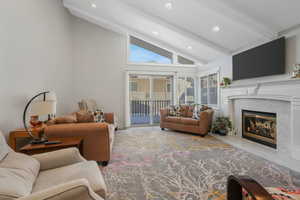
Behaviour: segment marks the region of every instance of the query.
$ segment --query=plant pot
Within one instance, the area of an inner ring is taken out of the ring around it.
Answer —
[[[219,135],[226,136],[228,132],[227,130],[219,130],[218,133],[219,131]]]

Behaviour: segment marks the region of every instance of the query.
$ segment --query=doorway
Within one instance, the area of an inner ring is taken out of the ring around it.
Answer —
[[[173,103],[173,76],[165,75],[135,75],[131,74],[129,77],[129,98],[130,114],[130,118],[131,126],[144,125],[154,125],[160,123],[160,110],[169,106]]]

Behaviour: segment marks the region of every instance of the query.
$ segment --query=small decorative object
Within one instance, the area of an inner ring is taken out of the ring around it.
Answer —
[[[56,96],[49,92],[41,92],[30,99],[26,105],[23,114],[23,124],[26,131],[32,138],[31,144],[39,144],[47,142],[47,140],[44,134],[45,123],[40,121],[39,120],[39,116],[48,116],[48,120],[51,119],[51,115],[54,115],[56,112]],[[32,134],[31,129],[28,129],[27,124],[26,115],[27,117],[27,111],[31,104],[32,102],[31,114],[32,116],[30,122],[33,127],[32,128],[33,130],[34,128],[37,133],[38,131],[38,135],[36,138],[36,136]],[[43,96],[43,100],[39,101],[33,101],[36,99],[41,96]],[[50,97],[46,98],[46,96],[47,95]]]
[[[231,83],[232,82],[230,78],[226,77],[223,77],[223,79],[221,83],[220,82],[220,86],[224,88],[228,87]]]
[[[232,130],[232,124],[229,118],[227,117],[217,117],[212,126],[212,132],[216,134],[219,134],[225,136],[229,133],[228,132]]]
[[[291,73],[291,77],[294,78],[300,78],[300,64],[295,64],[294,67],[294,69]]]

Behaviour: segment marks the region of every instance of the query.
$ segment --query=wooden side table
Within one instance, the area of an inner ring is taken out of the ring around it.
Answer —
[[[31,155],[49,152],[67,148],[75,147],[78,148],[82,156],[83,154],[83,137],[69,137],[67,138],[49,138],[49,141],[59,141],[62,143],[58,144],[48,144],[50,145],[42,144],[28,144],[21,148],[20,151],[21,152],[26,154]]]
[[[9,145],[14,151],[18,152],[17,145],[17,139],[26,138],[31,138],[31,136],[27,133],[25,129],[17,129],[15,130],[10,132],[9,139]],[[32,131],[33,134],[37,136],[39,134],[36,132]]]

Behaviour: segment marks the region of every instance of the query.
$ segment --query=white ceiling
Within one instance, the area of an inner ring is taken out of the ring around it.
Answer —
[[[146,40],[182,54],[203,64],[207,63],[216,59],[221,56],[228,55],[256,44],[269,41],[277,37],[279,33],[300,25],[300,0],[229,0],[130,0],[64,0],[64,5],[75,15],[112,30],[127,34],[132,34]],[[174,8],[169,10],[164,7],[166,2],[171,2]],[[213,32],[212,28],[217,25],[222,29],[217,33]],[[92,3],[96,4],[98,8],[91,8]],[[154,35],[153,31],[158,32],[158,35]],[[187,49],[189,45],[193,49]]]

